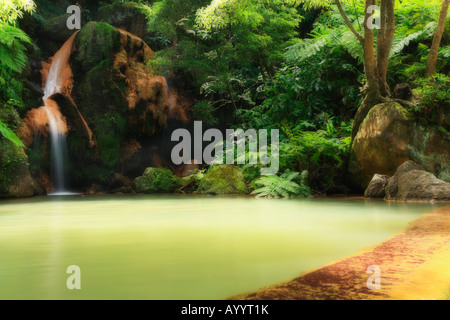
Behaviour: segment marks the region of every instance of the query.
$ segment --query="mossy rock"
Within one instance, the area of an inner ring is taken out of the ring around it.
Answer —
[[[244,194],[248,193],[248,190],[245,181],[244,175],[241,169],[236,166],[232,165],[220,165],[213,168],[204,176],[200,182],[199,187],[196,193],[203,194]]]
[[[0,198],[30,197],[34,195],[38,195],[45,194],[45,190],[31,177],[28,167],[28,158],[23,148],[18,147],[9,141],[1,137],[0,140]]]
[[[79,32],[76,38],[76,45],[77,51],[75,61],[81,67],[84,72],[87,72],[96,66],[101,63],[106,64],[106,60],[111,66],[115,54],[119,51],[121,46],[120,37],[120,32],[115,28],[107,23],[101,22],[88,22]]]
[[[141,3],[129,2],[118,2],[101,7],[98,11],[97,16],[97,20],[106,22],[116,27],[121,28],[143,39],[144,39],[147,33],[147,15],[152,11],[149,7]]]
[[[145,61],[151,56],[152,50],[141,40],[125,33],[105,22],[90,22],[83,27],[77,35],[73,52],[70,59],[74,78],[72,96],[80,112],[93,134],[95,141],[93,145],[88,145],[80,130],[80,126],[72,125],[68,137],[68,146],[72,162],[84,168],[94,166],[103,174],[90,176],[83,170],[72,167],[70,173],[75,179],[75,184],[81,187],[93,183],[106,187],[113,172],[121,172],[130,177],[136,177],[152,162],[151,147],[147,142],[149,137],[161,131],[166,125],[166,115],[165,111],[168,107],[162,82],[154,78]]]
[[[75,154],[76,161],[87,165],[92,163],[95,159],[95,165],[111,173],[118,164],[119,160],[119,150],[124,134],[124,129],[126,122],[126,115],[128,111],[128,104],[126,98],[125,79],[117,77],[112,67],[117,52],[121,50],[121,38],[120,33],[115,27],[103,22],[90,22],[82,28],[76,38],[76,50],[71,58],[72,67],[74,74],[74,88],[76,88],[76,98],[79,110],[95,135],[98,144],[96,149],[89,149],[82,144],[80,149],[80,139],[69,139],[69,150],[71,154]]]
[[[177,179],[169,169],[161,168],[147,168],[142,176],[135,179],[136,189],[137,193],[145,193],[149,194],[156,193],[170,193],[175,191],[179,183]]]
[[[373,107],[362,123],[352,145],[349,164],[349,170],[356,185],[363,189],[367,187],[374,174],[392,176],[400,165],[409,160],[415,161],[429,171],[438,175],[445,169],[443,165],[450,162],[450,135],[443,127],[441,131],[435,124],[418,122],[409,111],[397,103],[383,103]]]

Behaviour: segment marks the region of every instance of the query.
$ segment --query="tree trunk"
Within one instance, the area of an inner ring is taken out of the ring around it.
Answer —
[[[373,106],[387,100],[384,97],[390,96],[390,90],[386,80],[388,67],[389,57],[394,38],[395,26],[394,6],[395,0],[381,0],[381,28],[378,37],[377,54],[375,57],[374,40],[374,31],[368,25],[369,18],[372,18],[372,13],[368,13],[368,8],[376,4],[377,0],[365,0],[364,37],[360,35],[354,27],[344,11],[339,0],[334,1],[345,23],[360,42],[363,50],[363,58],[366,80],[365,93],[364,91],[365,98],[363,102],[356,113],[352,130],[352,141],[357,133],[361,124]]]
[[[365,10],[364,27],[363,54],[364,64],[366,79],[365,99],[359,108],[355,116],[352,131],[352,141],[357,133],[361,124],[372,107],[377,104],[383,101],[380,89],[378,72],[377,63],[374,50],[374,31],[368,27],[368,19],[373,15],[367,12],[368,7],[375,4],[375,0],[366,0]]]
[[[449,6],[450,0],[443,0],[442,6],[440,12],[438,23],[430,51],[426,71],[426,76],[429,77],[433,75],[436,71],[436,67],[438,52],[445,26],[446,18]]]
[[[390,53],[392,46],[394,38],[395,28],[395,23],[394,6],[395,0],[381,0],[380,29],[378,33],[377,44],[377,69],[379,80],[379,86],[381,95],[386,97],[390,95],[390,89],[387,83],[387,73]]]

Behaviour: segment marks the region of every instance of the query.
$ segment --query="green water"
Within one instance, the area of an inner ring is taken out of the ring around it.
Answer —
[[[312,199],[268,200],[244,198],[195,197],[180,196],[97,196],[93,197],[52,197],[0,202],[0,299],[222,299],[296,277],[299,273],[352,254],[361,249],[378,243],[400,231],[423,213],[436,208],[430,205],[387,203],[381,201]],[[69,275],[66,271],[69,265],[78,265],[81,269],[81,290],[68,290],[66,284]]]

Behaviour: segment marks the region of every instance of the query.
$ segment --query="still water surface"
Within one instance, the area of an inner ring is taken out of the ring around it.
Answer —
[[[433,210],[436,206],[425,204],[386,203],[381,201],[330,199],[275,199],[271,200],[243,198],[178,196],[146,196],[51,197],[4,201],[0,201],[0,299],[222,299],[296,277],[301,273],[380,242],[400,231],[425,212]],[[67,268],[70,264],[81,267],[81,290],[67,290]]]

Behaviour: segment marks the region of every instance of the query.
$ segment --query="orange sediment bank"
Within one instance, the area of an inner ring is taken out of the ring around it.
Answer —
[[[361,299],[365,300],[378,299],[409,299],[413,300],[430,299],[450,299],[450,204],[423,215],[423,216],[412,223],[407,229],[378,245],[364,250],[351,257],[345,258],[287,282],[271,286],[252,292],[233,297],[230,299],[245,300],[337,300],[342,299],[346,300]],[[373,264],[380,268],[380,289],[368,289],[367,282],[372,273],[367,273],[367,268]]]

